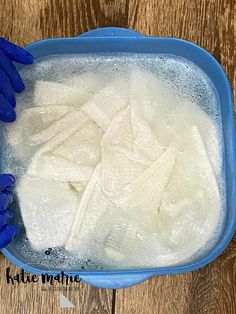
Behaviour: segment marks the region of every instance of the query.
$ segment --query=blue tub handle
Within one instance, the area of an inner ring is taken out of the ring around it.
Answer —
[[[111,37],[122,38],[127,37],[131,38],[144,37],[144,35],[140,33],[130,29],[114,27],[103,27],[105,28],[100,28],[94,29],[80,35],[79,37]]]
[[[155,275],[156,275],[156,273],[140,274],[131,273],[127,274],[114,274],[108,275],[110,274],[104,275],[100,274],[95,276],[83,276],[83,274],[80,274],[80,278],[82,278],[82,281],[88,284],[96,287],[101,288],[115,289],[124,288],[135,285],[144,281]]]

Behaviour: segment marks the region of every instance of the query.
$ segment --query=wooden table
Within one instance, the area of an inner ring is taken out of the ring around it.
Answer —
[[[235,92],[236,82],[235,68],[236,64],[236,49],[235,44],[236,38],[236,0],[120,0],[115,1],[103,0],[5,0],[0,0],[0,35],[20,45],[24,45],[43,38],[56,37],[75,36],[90,29],[106,26],[115,26],[131,28],[151,36],[170,36],[182,38],[193,42],[208,50],[222,65],[229,77],[232,87]],[[227,249],[219,258],[209,265],[199,270],[186,274],[156,277],[134,287],[118,290],[97,289],[84,284],[72,285],[74,290],[61,291],[58,285],[56,291],[49,290],[49,285],[45,286],[43,291],[41,284],[18,284],[13,286],[6,283],[5,276],[6,265],[11,265],[11,271],[16,273],[20,270],[15,267],[2,256],[0,258],[0,314],[12,313],[16,314],[27,313],[80,313],[84,314],[95,313],[103,314],[107,313],[126,314],[136,313],[149,314],[173,314],[178,313],[197,314],[206,313],[213,314],[236,313],[236,236]],[[70,309],[60,309],[59,298],[61,292],[76,306]]]

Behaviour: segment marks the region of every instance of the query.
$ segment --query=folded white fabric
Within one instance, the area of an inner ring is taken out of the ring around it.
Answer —
[[[68,138],[52,150],[53,155],[67,159],[68,161],[89,167],[95,167],[100,160],[101,156],[101,151],[100,142],[104,133],[98,125],[91,121],[88,121],[84,126],[79,129]]]
[[[70,251],[76,250],[87,245],[88,238],[92,233],[95,237],[96,234],[94,233],[98,222],[106,211],[107,210],[111,210],[111,208],[115,206],[108,200],[101,187],[101,164],[99,164],[94,170],[93,174],[90,179],[85,189],[80,202],[79,206],[77,210],[74,218],[72,227],[68,238],[66,242],[65,248]]]
[[[39,149],[35,155],[33,156],[27,172],[28,174],[40,177],[52,179],[62,181],[70,181],[74,182],[79,181],[87,181],[92,173],[92,168],[84,166],[79,166],[79,164],[69,162],[69,161],[62,157],[58,157],[53,155],[53,150],[71,136],[78,130],[84,127],[88,122],[88,120],[86,116],[78,110],[79,111],[74,111],[63,118],[64,122],[62,123],[51,125],[48,129],[43,131],[46,135],[50,135],[51,139]]]
[[[168,181],[174,165],[175,155],[171,149],[164,153],[148,126],[140,115],[129,107],[119,112],[109,126],[102,140],[102,164],[96,167],[92,176],[85,189],[67,242],[65,246],[67,250],[75,250],[89,244],[88,239],[95,237],[97,225],[102,218],[107,214],[106,211],[114,210],[118,211],[123,210],[129,215],[136,216],[140,226],[142,225],[139,220],[141,214],[143,209],[149,218],[156,214],[155,210],[158,208],[163,191]]]
[[[123,83],[117,80],[117,81],[111,83],[103,89],[81,107],[81,110],[84,112],[105,131],[113,118],[121,109],[127,106],[128,97],[128,93],[127,86]]]
[[[81,166],[74,162],[68,160],[64,158],[58,157],[51,154],[42,154],[37,161],[32,164],[28,170],[28,174],[43,178],[53,179],[58,181],[65,182],[73,182],[88,181],[92,175],[93,167]]]
[[[161,201],[163,193],[170,179],[175,163],[175,151],[171,148],[169,148],[141,174],[137,178],[127,185],[120,191],[119,195],[113,195],[112,199],[113,203],[118,207],[116,208],[122,208],[130,217],[135,216],[137,223],[142,229],[146,229],[151,233],[151,228],[150,226],[157,215]]]
[[[101,143],[102,149],[102,187],[104,192],[111,197],[117,193],[120,193],[125,186],[137,178],[154,161],[160,156],[163,150],[144,119],[131,107],[129,106],[119,112],[112,121],[104,135]]]

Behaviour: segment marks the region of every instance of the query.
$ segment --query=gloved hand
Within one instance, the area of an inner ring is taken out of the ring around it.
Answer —
[[[15,179],[12,175],[8,174],[1,174],[0,177],[0,249],[1,249],[9,244],[16,234],[20,228],[13,226],[7,224],[8,220],[12,217],[12,213],[8,208],[9,203],[11,203],[13,199],[13,195],[10,189],[14,184],[15,183]]]
[[[24,84],[21,78],[12,61],[24,64],[29,64],[33,63],[33,58],[31,54],[25,50],[8,41],[3,38],[0,38],[0,120],[7,122],[11,122],[16,119],[16,115],[14,109],[16,103],[15,92],[21,92],[24,88]]]

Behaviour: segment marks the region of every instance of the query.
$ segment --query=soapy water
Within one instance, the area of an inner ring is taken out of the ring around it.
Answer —
[[[172,210],[173,220],[178,216],[179,205],[187,193],[192,193],[190,188],[185,191],[184,185],[180,186],[181,190],[175,190],[174,184],[162,192],[162,206],[168,214],[160,216],[160,222],[152,225],[148,216],[138,209],[147,203],[133,205],[137,212],[116,210],[108,201],[109,211],[101,212],[97,204],[98,214],[96,216],[91,209],[85,218],[89,227],[82,227],[80,240],[74,244],[73,237],[65,250],[64,245],[57,246],[57,238],[54,243],[55,247],[46,245],[47,234],[39,240],[40,234],[35,233],[37,229],[37,221],[33,222],[31,216],[25,217],[26,228],[31,236],[34,232],[34,243],[44,243],[45,247],[33,247],[25,230],[19,203],[20,194],[16,194],[14,206],[16,213],[15,219],[22,228],[22,232],[9,247],[31,265],[38,265],[51,269],[77,270],[82,269],[123,269],[139,267],[153,267],[183,264],[200,257],[212,248],[220,234],[224,218],[223,210],[225,202],[224,180],[222,170],[222,140],[221,119],[215,90],[208,78],[200,69],[187,60],[169,55],[135,54],[119,54],[115,55],[85,55],[55,56],[40,60],[31,66],[20,71],[26,85],[26,91],[18,96],[17,103],[18,120],[9,132],[9,125],[4,129],[5,141],[2,151],[2,171],[15,174],[19,183],[25,174],[35,153],[43,145],[39,135],[43,128],[47,128],[57,120],[67,116],[67,114],[85,103],[93,106],[85,106],[86,115],[96,120],[77,131],[77,136],[67,134],[65,144],[83,138],[86,144],[91,143],[91,147],[100,140],[118,111],[122,113],[126,105],[124,101],[126,90],[128,85],[129,101],[141,106],[141,114],[145,122],[141,123],[133,116],[133,128],[141,128],[146,132],[146,123],[163,148],[167,150],[176,133],[181,135],[187,144],[189,140],[188,133],[194,134],[196,141],[201,137],[204,143],[200,139],[195,151],[206,149],[207,159],[213,170],[213,175],[208,166],[200,168],[199,179],[203,187],[208,176],[215,178],[219,192],[219,203],[217,196],[214,204],[209,197],[208,203],[217,211],[210,218],[211,225],[207,225],[201,230],[201,219],[205,214],[201,206],[203,192],[200,188],[194,196],[202,214],[194,215],[194,205],[189,201],[180,205],[192,209],[181,216],[183,221],[176,224],[171,237],[168,223],[170,219],[168,209]],[[63,211],[54,217],[53,207],[46,218],[40,213],[39,218],[45,225],[47,232],[58,234],[58,230],[64,230],[66,221],[70,226],[75,218],[76,200],[71,202],[72,215],[66,220]],[[97,149],[88,152],[82,147],[80,153],[76,150],[71,154],[67,147],[56,146],[56,157],[71,158],[78,156],[83,160],[90,160],[90,168],[101,162],[101,157]],[[140,157],[145,152],[145,159],[139,171],[146,169],[146,165],[158,157],[159,151],[150,135],[135,146]],[[192,247],[187,247],[188,251],[180,250],[188,244],[181,236],[182,225],[187,222],[193,228],[199,228],[199,239],[192,239]],[[116,186],[108,185],[115,170],[110,165],[115,153],[106,151],[104,181],[112,194],[116,192]],[[105,94],[108,100],[106,107],[107,116],[92,116],[97,108],[103,104],[104,94],[98,94],[113,81],[117,82],[115,87],[119,95],[114,94],[112,88],[108,88]],[[17,132],[21,127],[21,113],[28,108],[27,119],[35,122],[30,124],[22,131]],[[120,118],[121,125],[110,132],[110,137],[106,136],[110,145],[113,136],[126,122],[124,113]],[[188,146],[182,143],[176,144],[179,156],[187,154]],[[89,179],[85,177],[81,178],[82,187],[75,184],[72,189],[80,189],[82,194]],[[74,80],[83,75],[80,91],[73,89]],[[84,135],[88,129],[98,128],[95,139]],[[94,201],[102,203],[99,182],[94,182],[98,197]],[[50,89],[49,83],[45,84],[38,81],[47,81],[63,84]],[[126,200],[118,198],[115,202],[119,209]],[[67,106],[57,103],[59,96],[63,97]],[[35,106],[42,106],[38,113],[29,111]],[[172,167],[171,155],[163,161]],[[139,219],[145,220],[145,227],[139,229]],[[64,183],[55,188],[55,194],[65,187]],[[215,184],[209,182],[209,195],[214,189]],[[34,142],[30,143],[28,139],[30,133],[34,133]],[[189,155],[198,168],[194,156]],[[112,105],[118,105],[115,114]],[[195,175],[194,171],[185,178]],[[49,170],[55,175],[53,167]],[[198,219],[199,223],[191,224]],[[62,123],[60,131],[65,127]],[[14,134],[11,139],[8,134]],[[177,175],[176,182],[180,184]],[[96,228],[92,225],[95,220]],[[67,82],[66,89],[63,82]],[[73,168],[70,175],[74,175]],[[41,198],[39,193],[35,197]],[[154,83],[153,76],[157,79]],[[38,116],[40,120],[37,126]],[[46,135],[50,137],[50,131]]]

